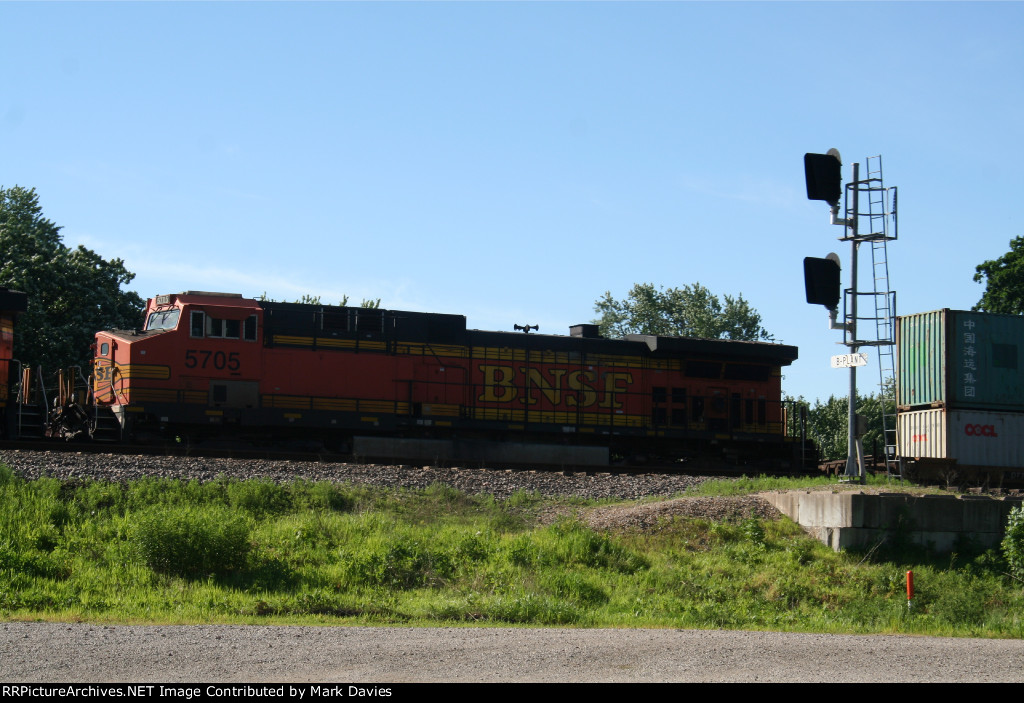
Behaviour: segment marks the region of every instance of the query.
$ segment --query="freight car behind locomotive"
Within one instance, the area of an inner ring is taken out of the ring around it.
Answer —
[[[912,473],[922,477],[942,477],[967,482],[993,481],[1020,484],[1024,479],[1024,376],[1024,316],[943,309],[899,317],[897,327],[897,435],[900,455]]]
[[[707,451],[740,462],[794,457],[796,442],[785,436],[780,369],[797,359],[797,348],[778,344],[639,335],[616,340],[599,337],[596,325],[576,325],[568,336],[468,330],[464,316],[456,315],[257,301],[235,294],[187,292],[156,297],[148,302],[143,330],[98,332],[92,390],[97,406],[110,408],[126,436],[140,437],[152,432],[211,436],[229,429],[266,439],[296,436],[313,430],[337,447],[367,457],[384,457],[415,461],[497,461],[605,465],[619,457],[680,460]]]
[[[20,376],[20,365],[14,358],[13,348],[15,323],[19,315],[27,310],[27,294],[0,287],[0,436],[5,438],[15,436],[16,432],[16,413],[11,410],[17,405],[15,393]]]

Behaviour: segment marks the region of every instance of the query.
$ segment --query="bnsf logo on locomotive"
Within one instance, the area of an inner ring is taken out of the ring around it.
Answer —
[[[624,404],[615,397],[620,393],[625,393],[633,382],[633,373],[605,371],[602,388],[595,372],[590,370],[555,368],[540,369],[531,367],[483,364],[478,367],[483,375],[483,393],[478,396],[478,401],[508,403],[517,401],[525,405],[533,405],[539,402],[538,393],[555,406],[563,404],[570,407],[589,407],[595,405],[602,408],[622,408]]]
[[[112,380],[112,376],[114,369],[110,363],[102,360],[96,360],[94,370],[95,382],[97,386],[104,383],[108,383]]]
[[[964,429],[966,435],[971,436],[998,437],[994,425],[966,424]]]

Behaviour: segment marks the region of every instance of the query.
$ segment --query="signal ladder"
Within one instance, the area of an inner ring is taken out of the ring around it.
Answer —
[[[887,475],[902,480],[902,463],[898,451],[895,394],[896,387],[894,354],[896,314],[896,293],[890,288],[887,243],[897,239],[897,189],[883,187],[881,155],[866,158],[866,178],[850,185],[858,190],[858,224],[867,223],[867,228],[858,227],[857,240],[871,244],[873,292],[858,293],[862,296],[870,296],[874,305],[865,308],[873,311],[873,317],[858,315],[858,321],[874,322],[874,339],[867,338],[856,343],[877,348],[879,375],[879,399],[882,405],[883,441]]]

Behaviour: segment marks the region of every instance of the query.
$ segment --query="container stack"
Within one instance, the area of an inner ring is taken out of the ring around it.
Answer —
[[[897,318],[897,422],[899,453],[905,459],[1004,475],[1024,471],[1024,320],[1024,316],[1006,315],[944,309]]]

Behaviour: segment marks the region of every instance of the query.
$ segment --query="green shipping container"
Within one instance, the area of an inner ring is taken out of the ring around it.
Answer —
[[[1024,316],[1004,315],[945,309],[899,317],[897,329],[897,403],[901,409],[936,407],[1024,412]]]

